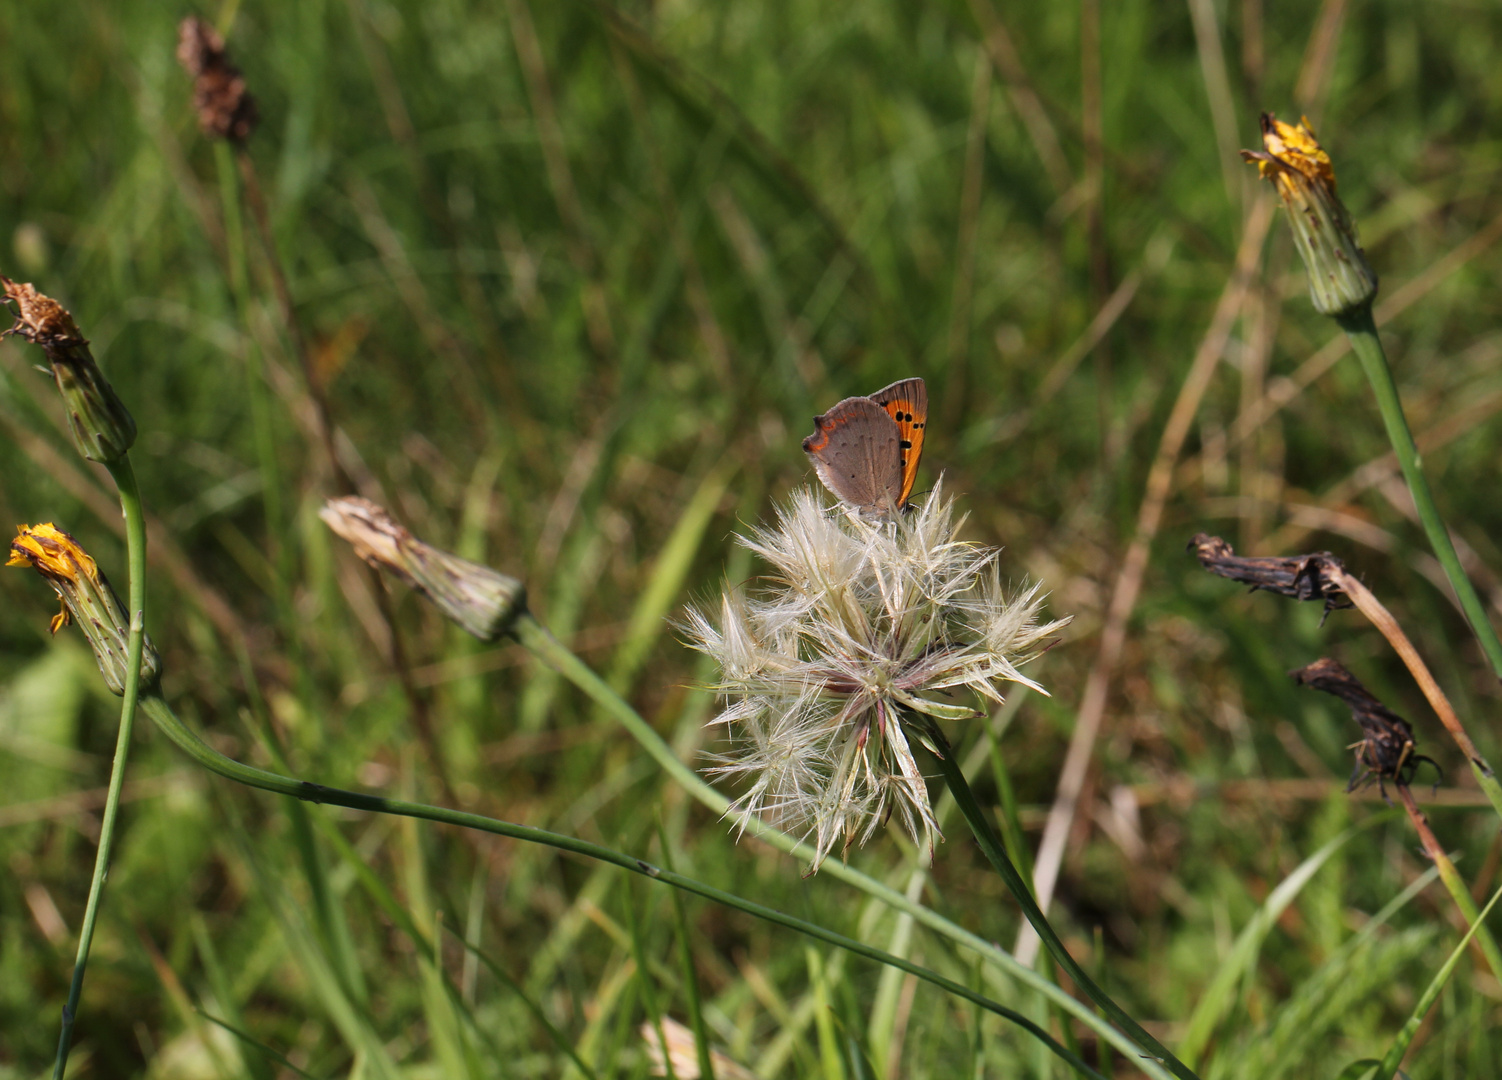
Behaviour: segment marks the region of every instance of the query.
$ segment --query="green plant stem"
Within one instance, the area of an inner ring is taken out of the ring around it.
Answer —
[[[594,671],[557,640],[531,613],[523,613],[509,630],[524,647],[560,673],[621,723],[663,770],[700,803],[721,816],[730,812],[730,801],[684,764],[650,725]],[[819,872],[842,880],[941,935],[975,952],[991,965],[1046,998],[1127,1055],[1138,1055],[1139,1043],[1098,1016],[1093,1010],[1029,967],[1019,964],[1011,954],[871,877],[847,865],[828,860]],[[811,860],[815,851],[799,840],[754,818],[745,822],[745,832],[796,858]],[[1152,1060],[1139,1060],[1139,1066],[1151,1076],[1167,1076]]]
[[[1407,423],[1399,395],[1368,304],[1336,319],[1347,335],[1372,387],[1391,444],[1412,497],[1422,525],[1476,638],[1496,677],[1502,681],[1502,645],[1479,597],[1464,571],[1449,532],[1440,516],[1422,468],[1420,455]]]
[[[694,961],[689,924],[681,891],[675,890],[671,895],[674,917],[674,927],[682,970],[684,999],[696,1045],[696,1052],[701,1080],[716,1080],[709,1033],[704,1019],[699,982]],[[664,862],[669,870],[673,869],[672,851],[666,830],[659,815],[657,834]],[[666,1057],[667,1045],[665,1040],[662,1045]]]
[[[1101,1080],[1100,1075],[1031,1020],[953,980],[915,964],[829,930],[622,853],[576,838],[462,811],[337,789],[284,776],[237,762],[213,750],[181,722],[162,697],[152,692],[142,699],[142,708],[172,742],[203,766],[220,775],[245,785],[310,802],[337,805],[359,810],[428,820],[543,845],[610,864],[806,935],[875,962],[891,965],[958,997],[971,1002],[1025,1029],[1083,1075]]]
[[[1140,1048],[1159,1060],[1176,1076],[1184,1080],[1197,1080],[1196,1074],[1180,1061],[1108,996],[1071,956],[1037,904],[1022,877],[1012,862],[973,794],[958,763],[951,752],[938,757],[942,774],[960,810],[981,848],[1017,900],[1027,918],[1052,956],[1077,984],[1105,1013],[1109,1020],[1128,1034]]]
[[[118,488],[126,525],[129,584],[130,630],[128,640],[126,678],[115,751],[100,829],[99,842],[67,1000],[64,1008],[53,1074],[54,1080],[62,1080],[70,1051],[72,1034],[79,1007],[84,977],[112,852],[120,803],[140,691],[140,673],[144,634],[146,536],[138,489],[128,457],[107,465]]]
[[[308,682],[288,582],[294,579],[287,546],[278,539],[287,534],[283,479],[277,456],[277,437],[266,369],[268,362],[259,345],[252,308],[249,263],[233,151],[226,140],[213,140],[227,246],[227,275],[244,342],[246,392],[257,459],[270,556],[270,592],[301,682]]]

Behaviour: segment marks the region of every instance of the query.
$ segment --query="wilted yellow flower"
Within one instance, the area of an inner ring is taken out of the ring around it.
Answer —
[[[1278,121],[1271,113],[1265,113],[1260,117],[1265,151],[1240,151],[1245,161],[1256,162],[1261,176],[1273,183],[1290,215],[1295,241],[1308,272],[1312,302],[1320,313],[1333,316],[1344,315],[1369,304],[1377,293],[1378,281],[1359,243],[1353,221],[1337,195],[1333,166],[1327,153],[1320,146],[1306,117],[1297,126]]]
[[[16,305],[16,323],[4,333],[15,334],[43,348],[67,408],[70,429],[79,452],[87,459],[109,464],[122,458],[136,440],[136,423],[94,361],[88,344],[68,311],[56,301],[40,293],[30,284],[20,284],[0,276],[4,302]]]
[[[96,579],[98,575],[97,566],[92,558],[78,546],[71,536],[59,530],[50,522],[33,526],[18,526],[18,536],[12,543],[7,566],[31,565],[51,582],[74,582],[81,578]],[[65,601],[62,610],[51,620],[50,629],[54,635],[72,620]]]
[[[32,566],[50,583],[62,603],[62,609],[49,624],[54,634],[71,622],[76,622],[87,636],[106,681],[113,693],[123,696],[127,671],[129,620],[116,594],[92,558],[78,544],[73,537],[50,523],[17,526],[18,535],[12,542],[7,566]],[[147,636],[143,641],[141,665],[141,688],[153,686],[161,668],[158,654]]]
[[[1311,181],[1327,184],[1333,193],[1336,186],[1333,168],[1329,156],[1319,145],[1306,117],[1296,126],[1280,121],[1271,113],[1264,113],[1261,118],[1264,143],[1267,154],[1260,156],[1254,151],[1243,151],[1244,157],[1259,160],[1259,172],[1262,177],[1273,180],[1281,191],[1286,181],[1285,173],[1291,168]]]
[[[445,616],[476,637],[487,642],[498,640],[525,609],[525,592],[522,583],[481,564],[466,560],[420,541],[377,504],[357,496],[330,499],[319,515],[333,531],[351,544],[357,554],[371,566],[394,574],[429,598]]]

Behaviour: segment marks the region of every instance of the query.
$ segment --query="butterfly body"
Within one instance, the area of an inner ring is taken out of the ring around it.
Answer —
[[[844,503],[864,515],[885,520],[904,509],[913,488],[923,444],[927,415],[926,387],[922,379],[912,378],[896,382],[869,396],[846,398],[815,419],[815,431],[802,442],[822,483]]]

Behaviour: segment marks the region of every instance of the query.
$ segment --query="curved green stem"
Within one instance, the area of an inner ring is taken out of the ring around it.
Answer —
[[[202,766],[239,783],[310,802],[332,804],[359,810],[424,819],[547,846],[623,868],[803,934],[875,962],[888,964],[1019,1025],[1084,1076],[1103,1080],[1095,1070],[1026,1017],[940,974],[832,931],[622,853],[577,838],[465,812],[323,786],[244,765],[213,750],[179,720],[164,699],[154,693],[142,698],[142,708],[170,740]]]
[[[1389,439],[1414,502],[1421,523],[1477,640],[1498,679],[1502,681],[1502,644],[1486,613],[1485,608],[1463,568],[1448,530],[1439,514],[1422,467],[1420,455],[1410,430],[1370,309],[1368,305],[1336,319],[1346,333],[1372,387]]]
[[[981,848],[1017,900],[1027,918],[1052,956],[1074,981],[1101,1009],[1111,1021],[1127,1033],[1141,1049],[1157,1059],[1181,1080],[1198,1080],[1195,1073],[1180,1061],[1108,996],[1071,956],[1037,904],[1026,884],[1008,856],[973,794],[958,763],[951,753],[938,758],[943,776],[960,810]]]
[[[68,995],[64,1009],[53,1074],[54,1080],[63,1080],[104,885],[107,877],[140,689],[140,671],[144,635],[146,536],[138,489],[129,459],[124,457],[108,466],[118,488],[125,519],[129,573],[129,600],[130,622],[125,685],[115,751],[100,829],[99,842]]]
[[[830,860],[824,863],[820,872],[846,882],[894,910],[908,915],[921,925],[973,951],[993,967],[1045,997],[1125,1055],[1138,1055],[1141,1043],[1117,1029],[1084,1004],[998,946],[969,931],[888,886],[847,865]],[[604,680],[560,642],[529,613],[523,613],[510,631],[524,647],[564,676],[625,727],[648,754],[692,797],[722,817],[730,810],[730,801],[681,761],[656,731]],[[799,859],[812,860],[814,850],[795,838],[754,818],[746,822],[745,832]],[[1169,1075],[1152,1060],[1138,1059],[1139,1068],[1159,1080]]]

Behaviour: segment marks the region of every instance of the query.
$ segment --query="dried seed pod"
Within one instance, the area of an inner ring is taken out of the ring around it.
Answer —
[[[421,592],[448,618],[482,641],[496,641],[526,609],[524,584],[486,566],[466,560],[418,540],[377,504],[357,496],[329,499],[320,515],[331,530],[351,544],[358,556],[377,569],[391,573]]]
[[[1228,541],[1200,532],[1189,543],[1188,550],[1194,554],[1204,568],[1214,574],[1250,585],[1252,591],[1265,590],[1299,600],[1324,600],[1326,617],[1333,610],[1349,608],[1354,605],[1334,578],[1333,571],[1344,571],[1342,561],[1327,552],[1287,557],[1237,557]]]
[[[256,104],[239,69],[229,61],[223,39],[208,22],[190,15],[180,23],[177,56],[180,63],[194,79],[194,103],[202,132],[211,137],[225,138],[237,143],[244,143],[253,132],[259,120]]]

